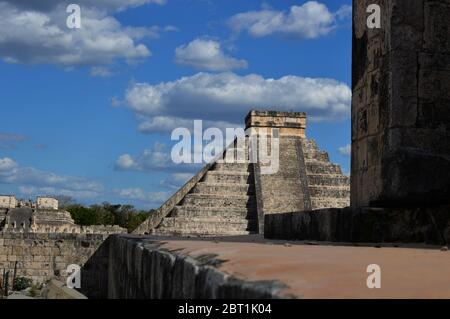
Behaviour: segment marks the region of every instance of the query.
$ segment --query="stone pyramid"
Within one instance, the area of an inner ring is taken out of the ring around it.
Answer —
[[[306,117],[305,113],[260,111],[252,111],[246,118],[246,126],[253,134],[260,135],[263,130],[270,135],[279,135],[279,170],[273,174],[263,174],[264,164],[257,162],[252,164],[248,160],[244,163],[225,163],[219,160],[226,157],[231,151],[235,157],[237,152],[236,142],[225,150],[222,156],[206,166],[173,196],[154,214],[134,232],[138,234],[149,234],[165,236],[196,236],[203,237],[244,235],[254,233],[262,233],[264,229],[264,215],[311,210],[333,207],[344,207],[349,206],[350,191],[349,186],[349,177],[343,175],[340,166],[331,163],[326,152],[319,150],[315,142],[305,137]],[[248,159],[249,141],[248,136],[245,141],[245,158]]]

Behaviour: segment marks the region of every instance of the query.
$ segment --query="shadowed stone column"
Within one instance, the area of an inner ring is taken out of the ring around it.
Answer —
[[[450,0],[359,0],[354,1],[353,54],[352,144],[351,195],[351,206],[376,206],[380,207],[399,206],[446,205],[450,200]],[[378,4],[381,8],[381,29],[369,29],[367,25],[367,7],[371,4]]]

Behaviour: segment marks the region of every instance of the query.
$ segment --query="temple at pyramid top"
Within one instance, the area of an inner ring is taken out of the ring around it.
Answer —
[[[206,165],[138,228],[134,233],[170,236],[224,236],[243,235],[253,233],[263,233],[265,215],[305,211],[334,207],[345,207],[349,205],[350,197],[349,177],[343,174],[339,166],[331,163],[327,152],[319,150],[315,142],[306,138],[306,114],[297,112],[284,112],[251,110],[245,119],[246,126],[251,132],[245,142],[246,162],[229,162],[220,160],[231,154],[236,154],[239,148],[238,144],[230,145],[217,160]],[[249,149],[255,137],[258,141],[258,145],[271,140],[267,135],[277,138],[274,143],[278,143],[278,169],[270,174],[263,173],[267,163],[262,163],[259,158],[254,162],[249,161]]]
[[[296,136],[301,138],[305,138],[306,122],[306,113],[300,112],[290,112],[268,111],[251,110],[245,118],[246,129],[251,129],[253,133],[257,133],[260,129],[264,129],[271,135],[274,128],[278,128],[280,136]]]

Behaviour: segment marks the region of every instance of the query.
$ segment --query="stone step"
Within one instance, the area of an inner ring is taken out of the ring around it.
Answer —
[[[350,206],[350,200],[349,198],[345,199],[341,199],[325,198],[327,199],[317,198],[311,197],[311,202],[313,209],[313,210],[327,208],[341,208]]]
[[[314,160],[322,162],[329,162],[329,155],[327,152],[317,151],[313,151],[309,152],[304,152],[305,161],[306,160]]]
[[[205,194],[232,195],[252,195],[255,193],[254,186],[250,184],[242,184],[218,183],[202,182],[198,182],[191,192],[195,194],[201,193]]]
[[[340,166],[335,164],[319,162],[315,161],[306,161],[306,166],[308,175],[309,174],[338,174],[336,175],[342,174],[342,172]]]
[[[329,187],[319,186],[311,186],[309,187],[310,195],[311,197],[330,198],[349,198],[350,194],[350,188],[348,187],[344,187],[340,186],[336,187],[332,187],[328,186]]]
[[[213,168],[214,171],[231,171],[246,172],[250,172],[252,171],[252,167],[247,163],[216,163]]]
[[[203,180],[204,182],[219,183],[223,183],[244,184],[250,184],[254,183],[253,176],[254,175],[247,172],[222,171],[208,171],[205,176]]]
[[[315,140],[309,139],[303,139],[302,142],[303,142],[303,146],[305,150],[318,150],[318,146]]]
[[[186,237],[197,237],[201,238],[206,237],[212,238],[221,237],[225,237],[238,236],[249,235],[257,232],[244,230],[222,231],[219,233],[214,230],[211,231],[203,229],[197,230],[198,229],[191,230],[193,229],[163,228],[159,229],[155,229],[152,231],[152,235],[157,236],[163,236]]]
[[[253,208],[257,205],[254,197],[250,197],[245,195],[241,196],[231,195],[202,194],[201,194],[187,194],[181,202],[182,205],[196,206],[203,207],[226,207]]]
[[[222,219],[216,219],[180,218],[165,218],[161,224],[155,229],[155,234],[160,234],[175,235],[179,234],[190,235],[224,235],[247,234],[255,230],[256,230],[256,220],[227,221]]]
[[[242,218],[224,218],[220,216],[206,218],[202,217],[191,218],[185,217],[173,217],[165,218],[162,222],[159,227],[170,227],[176,225],[183,225],[195,228],[214,225],[215,226],[220,226],[223,228],[246,228],[250,226],[256,226],[256,219],[249,220]]]
[[[350,184],[350,180],[348,176],[343,175],[339,174],[308,174],[308,180],[309,186],[345,186]]]
[[[196,217],[200,218],[205,217],[222,217],[226,219],[238,218],[243,219],[252,219],[256,218],[257,214],[256,209],[239,208],[231,207],[208,207],[186,206],[175,206],[168,217]]]

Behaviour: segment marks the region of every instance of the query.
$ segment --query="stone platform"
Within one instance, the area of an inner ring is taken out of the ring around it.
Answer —
[[[254,235],[208,239],[197,239],[144,236],[119,235],[111,237],[108,294],[110,298],[294,298],[450,298],[450,252],[431,246],[372,247],[336,246],[324,243],[318,245],[311,243],[267,240],[258,235]],[[367,265],[376,264],[381,267],[381,289],[367,289]],[[124,281],[123,277],[131,280]]]
[[[339,209],[328,209],[280,214],[265,215],[265,230],[264,234],[266,238],[277,239],[312,240],[356,243],[360,242],[381,243],[418,243],[441,245],[446,245],[450,243],[450,206],[439,206],[441,207],[395,208],[350,207]]]

